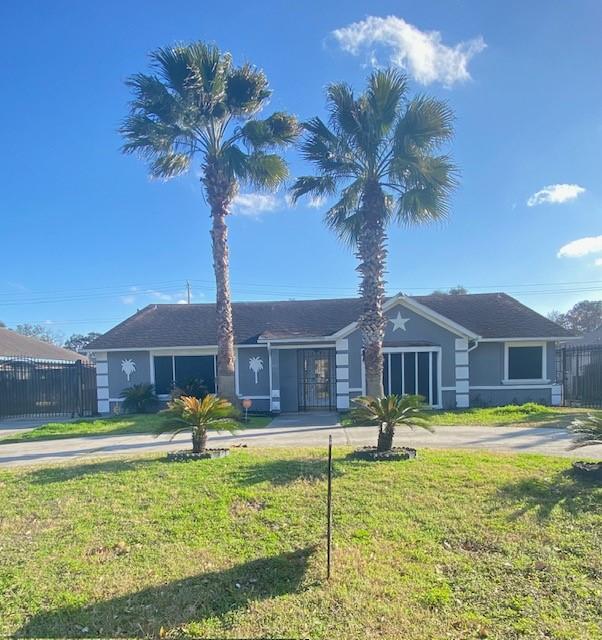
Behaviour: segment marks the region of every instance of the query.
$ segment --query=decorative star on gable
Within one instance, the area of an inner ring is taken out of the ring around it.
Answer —
[[[393,324],[392,332],[399,329],[406,332],[406,324],[409,320],[409,318],[402,318],[401,314],[398,310],[397,316],[388,320]]]

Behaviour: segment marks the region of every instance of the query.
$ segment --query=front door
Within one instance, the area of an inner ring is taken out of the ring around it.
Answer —
[[[300,411],[313,410],[334,410],[336,405],[335,354],[335,349],[300,349],[298,353],[298,398]]]

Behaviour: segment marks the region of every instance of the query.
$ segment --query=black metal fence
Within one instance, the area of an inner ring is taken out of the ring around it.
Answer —
[[[564,406],[587,407],[602,407],[602,345],[580,345],[563,347],[557,350],[557,379],[563,383],[563,402]]]
[[[20,357],[0,357],[0,417],[37,416],[89,416],[96,413],[96,372],[94,366],[84,361],[71,362],[63,361],[46,361]]]

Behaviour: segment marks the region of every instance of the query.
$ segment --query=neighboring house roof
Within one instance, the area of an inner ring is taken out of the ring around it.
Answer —
[[[76,361],[79,360],[88,361],[87,357],[77,353],[31,337],[25,336],[6,328],[0,328],[0,357],[5,356],[9,356],[26,357],[35,359],[46,360]]]
[[[233,303],[233,319],[236,344],[253,344],[259,340],[296,339],[329,336],[354,323],[360,316],[362,305],[360,298]],[[185,305],[159,304],[147,306],[88,345],[90,351],[113,349],[204,346],[216,344],[215,304],[197,304]],[[412,299],[483,338],[549,338],[571,337],[569,332],[504,293],[483,294],[417,296]]]

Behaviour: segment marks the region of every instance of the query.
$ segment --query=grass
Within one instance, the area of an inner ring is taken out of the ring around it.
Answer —
[[[24,433],[13,434],[0,439],[0,445],[17,442],[41,440],[47,440],[88,436],[138,434],[152,434],[162,419],[158,414],[138,414],[96,419],[87,419],[71,422],[51,422]],[[273,419],[268,416],[249,416],[249,423],[243,423],[235,422],[236,429],[257,428],[267,426]]]
[[[434,411],[428,417],[433,425],[504,425],[566,427],[576,416],[591,412],[591,410],[579,408],[553,407],[532,403],[526,403],[522,405],[508,405],[500,407],[474,408],[451,411]]]
[[[568,472],[570,461],[548,457],[421,451],[417,461],[372,463],[349,460],[348,450],[335,448],[334,509],[334,573],[330,584],[324,580],[324,518],[326,485],[324,450],[240,450],[223,459],[193,463],[167,463],[155,456],[0,472],[0,634],[36,637],[279,637],[323,639],[366,638],[442,639],[602,639],[602,489],[577,482]]]
[[[500,407],[473,408],[458,410],[435,410],[425,412],[425,417],[432,426],[506,426],[510,425],[529,426],[566,427],[576,416],[591,413],[591,409],[556,407],[545,406],[535,403],[528,403],[521,405],[508,405]],[[342,416],[342,423],[348,426],[352,424],[349,416]]]

